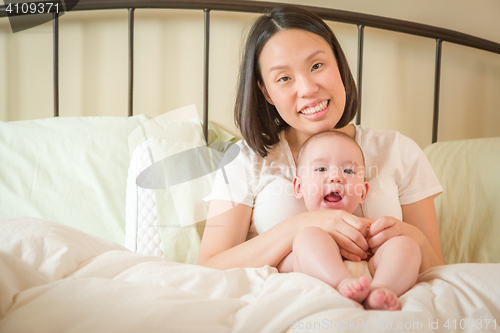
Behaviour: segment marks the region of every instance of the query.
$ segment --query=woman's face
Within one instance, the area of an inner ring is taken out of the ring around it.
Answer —
[[[269,103],[274,105],[282,118],[291,126],[291,130],[303,138],[307,138],[316,133],[331,129],[336,125],[342,116],[346,100],[345,89],[340,75],[335,57],[329,44],[319,35],[300,29],[288,29],[274,34],[263,47],[259,60],[263,83],[259,84]]]

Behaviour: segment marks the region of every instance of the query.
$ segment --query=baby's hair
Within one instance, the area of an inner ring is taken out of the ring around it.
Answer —
[[[332,129],[330,130],[325,131],[318,133],[317,133],[308,138],[302,145],[299,150],[297,158],[297,170],[300,170],[300,166],[302,165],[302,158],[304,154],[304,152],[308,145],[313,141],[322,137],[328,136],[332,137],[334,136],[338,136],[346,138],[351,141],[354,142],[359,149],[361,153],[363,161],[363,167],[365,163],[365,159],[364,154],[361,148],[357,142],[350,136],[345,133],[338,130]]]

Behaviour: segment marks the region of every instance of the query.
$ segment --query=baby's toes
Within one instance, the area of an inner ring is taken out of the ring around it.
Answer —
[[[352,297],[353,293],[353,290],[352,290],[350,285],[345,285],[340,291],[341,295],[348,298]]]
[[[388,309],[389,310],[393,311],[400,310],[400,306],[399,301],[397,297],[394,293],[391,293],[386,295],[387,299],[387,303]]]
[[[352,281],[350,285],[349,286],[350,290],[354,293],[358,292],[360,289],[361,291],[361,287],[358,281]]]
[[[370,287],[370,283],[367,277],[363,276],[359,278],[358,282],[360,286],[361,289],[368,289]]]

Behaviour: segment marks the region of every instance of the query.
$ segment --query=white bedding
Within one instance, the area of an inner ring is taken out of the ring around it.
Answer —
[[[54,222],[32,218],[0,219],[0,332],[224,332],[341,331],[383,331],[390,327],[395,331],[414,332],[430,331],[437,326],[440,331],[451,332],[460,331],[460,325],[468,332],[492,332],[498,330],[498,323],[492,321],[500,318],[500,285],[492,280],[500,276],[500,264],[457,264],[431,269],[420,276],[417,285],[401,297],[402,312],[365,311],[356,303],[342,297],[333,289],[318,280],[299,273],[280,274],[272,267],[237,269],[220,271],[193,265],[170,262],[163,258],[133,253],[120,245]]]

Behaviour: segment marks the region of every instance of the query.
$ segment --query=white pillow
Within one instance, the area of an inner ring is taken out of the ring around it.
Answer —
[[[188,263],[196,263],[208,207],[202,198],[210,193],[219,162],[228,145],[219,142],[231,143],[235,141],[234,137],[213,124],[209,123],[209,144],[211,149],[207,149],[202,130],[201,119],[175,120],[155,118],[143,124],[132,136],[132,153],[127,182],[126,242],[126,247],[135,252],[146,254],[161,256],[173,261]],[[159,171],[151,178],[140,178],[150,170]],[[142,141],[136,146],[139,137],[138,132],[142,133]],[[153,164],[158,168],[152,169]]]
[[[47,219],[71,226],[91,234],[109,239],[120,244],[124,244],[125,214],[125,194],[127,170],[129,163],[128,139],[130,132],[149,117],[142,115],[131,117],[60,117],[26,121],[0,122],[0,154],[1,158],[0,177],[0,217],[30,216]]]

